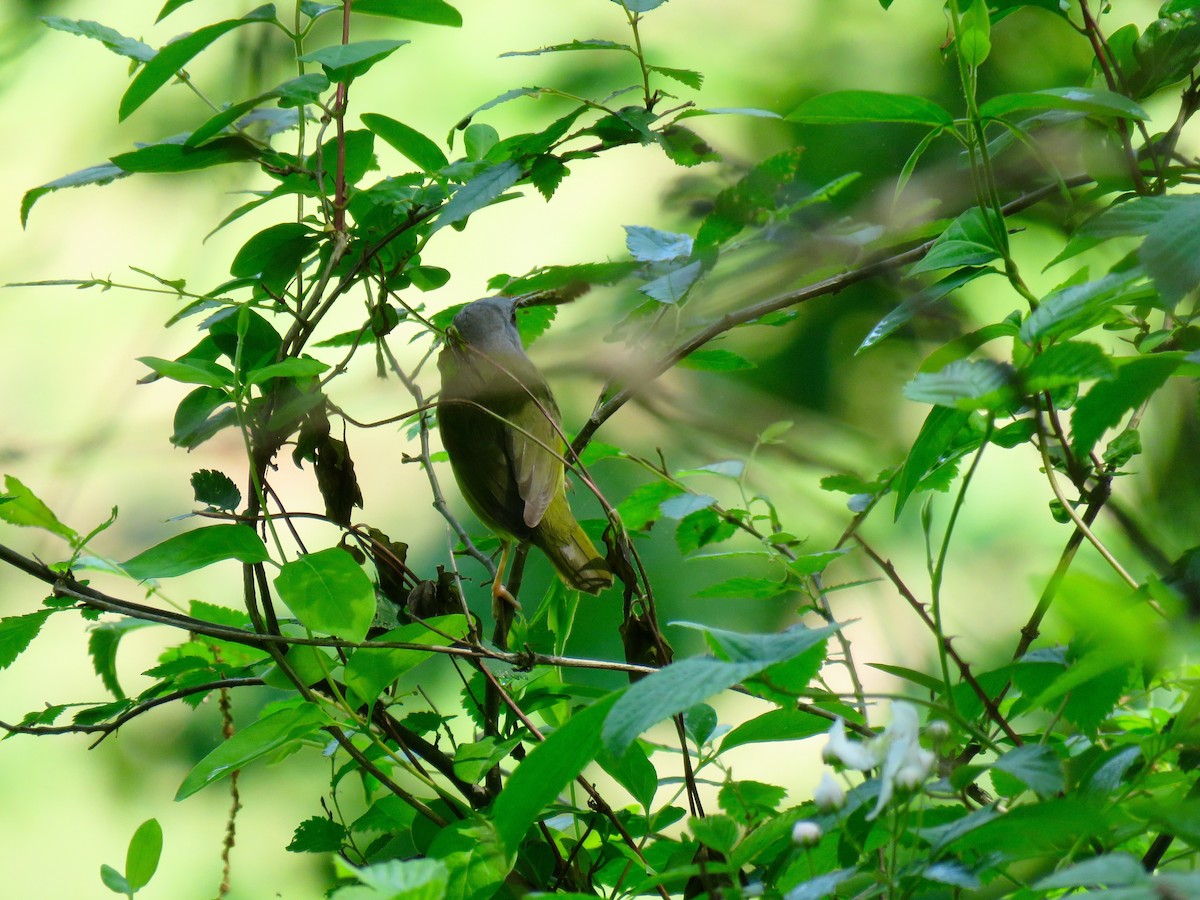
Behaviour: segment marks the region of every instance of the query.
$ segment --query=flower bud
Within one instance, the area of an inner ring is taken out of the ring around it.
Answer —
[[[792,842],[801,847],[811,847],[819,843],[823,835],[822,829],[816,822],[809,820],[802,820],[795,823],[792,832]]]
[[[931,741],[935,744],[939,744],[949,738],[952,732],[951,727],[945,720],[935,719],[928,723],[925,730]]]
[[[818,809],[825,813],[841,808],[845,803],[846,795],[842,786],[826,770],[813,793],[813,799]]]

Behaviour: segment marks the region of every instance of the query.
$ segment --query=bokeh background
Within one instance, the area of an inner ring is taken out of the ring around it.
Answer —
[[[229,0],[189,4],[156,27],[157,4],[0,0],[0,113],[10,125],[0,168],[0,283],[96,277],[147,287],[132,266],[203,289],[224,281],[232,256],[249,235],[287,213],[274,206],[203,239],[262,177],[249,168],[131,179],[44,196],[22,230],[17,211],[24,191],[200,122],[201,104],[180,86],[171,86],[122,124],[115,110],[127,83],[125,62],[93,42],[44,28],[35,17],[93,18],[157,47],[176,34],[250,9]],[[680,170],[653,148],[628,147],[579,164],[549,206],[535,195],[474,216],[464,234],[442,234],[423,259],[455,273],[447,286],[421,298],[434,310],[483,295],[487,278],[539,266],[624,258],[624,224],[693,231],[704,200],[758,159],[800,143],[806,147],[804,179],[814,188],[852,170],[864,175],[801,229],[717,272],[679,321],[684,331],[706,316],[799,286],[819,267],[853,261],[862,223],[897,228],[962,208],[963,173],[951,147],[935,148],[900,203],[892,204],[892,180],[918,136],[902,127],[825,131],[749,117],[717,116],[690,122],[726,160]],[[855,356],[861,338],[903,295],[903,284],[873,284],[807,304],[786,327],[749,329],[727,343],[759,365],[738,377],[675,372],[605,426],[598,438],[652,458],[660,447],[673,468],[745,458],[762,428],[779,419],[797,423],[784,442],[758,452],[747,484],[778,504],[785,527],[816,551],[830,547],[850,519],[844,496],[820,492],[818,478],[840,471],[868,476],[901,460],[928,409],[902,400],[899,389],[935,343],[1002,316],[1019,302],[988,279],[893,341]],[[167,293],[11,286],[0,292],[0,470],[25,482],[66,522],[83,533],[120,510],[95,551],[121,560],[189,525],[168,521],[193,509],[189,473],[216,467],[242,482],[241,443],[229,433],[189,454],[168,445],[172,413],[184,389],[163,383],[139,386],[139,356],[173,357],[196,342],[193,323],[163,330],[176,302]],[[167,834],[163,862],[145,897],[214,896],[229,794],[220,786],[173,804],[179,780],[218,738],[218,719],[210,704],[196,713],[169,707],[140,718],[90,752],[87,737],[17,737],[0,743],[0,845],[10,897],[104,897],[99,864],[123,865],[126,843],[139,822],[155,815]],[[875,0],[673,0],[646,17],[642,36],[653,63],[704,71],[704,90],[679,94],[706,107],[756,107],[784,114],[812,94],[848,87],[913,92],[958,109],[953,72],[939,54],[946,24],[937,1],[898,0],[886,14]],[[401,36],[413,41],[352,87],[357,112],[382,112],[439,138],[465,113],[510,87],[541,83],[592,96],[637,80],[622,55],[583,53],[501,59],[500,53],[586,38],[628,39],[622,12],[608,0],[458,0],[463,29],[360,20],[354,37]],[[1048,515],[1049,491],[1026,450],[988,452],[960,526],[946,586],[948,626],[965,654],[984,666],[1006,655],[1068,533]],[[328,882],[328,861],[284,852],[292,827],[319,810],[330,761],[312,752],[244,773],[231,898],[319,898]],[[1120,499],[1168,556],[1194,544],[1200,529],[1195,396],[1180,383],[1150,410],[1140,473],[1120,485]],[[349,436],[366,502],[360,518],[413,545],[410,560],[424,572],[447,560],[448,538],[418,468],[399,463],[412,446],[398,428],[379,428]],[[552,380],[570,428],[586,417],[604,375],[629,362],[609,333],[632,301],[629,287],[596,291],[561,316],[532,352]],[[796,598],[759,602],[697,599],[698,588],[733,574],[755,574],[747,562],[683,562],[667,527],[657,528],[643,543],[666,618],[748,630],[778,628],[797,618]],[[106,696],[86,654],[87,629],[76,618],[55,616],[31,650],[0,675],[0,718],[11,722],[43,704]],[[1091,62],[1086,45],[1060,21],[1037,10],[1019,12],[997,29],[983,93],[1085,83]],[[934,647],[889,588],[868,583],[832,594],[837,616],[848,621],[858,663],[922,666]],[[228,35],[188,70],[215,102],[240,99],[288,77],[264,27]],[[334,398],[362,421],[393,415],[411,405],[395,380],[379,380],[366,354],[342,378]],[[818,776],[812,741],[796,748],[740,749],[734,759],[802,799]],[[865,532],[921,589],[925,556],[914,505],[895,527],[887,510]],[[573,650],[620,659],[617,604],[610,597],[584,607]],[[1034,220],[1014,240],[1026,277],[1044,291],[1070,273],[1043,267],[1053,254],[1054,224]],[[170,598],[240,605],[237,567],[218,568],[164,585]],[[172,635],[150,628],[124,638],[119,663],[131,694]],[[554,100],[523,100],[481,116],[505,136],[551,120]],[[33,611],[45,589],[22,575],[0,568],[0,617]],[[1067,596],[1081,609],[1112,581],[1085,549]],[[55,539],[0,523],[0,541],[50,562],[66,555]],[[295,508],[319,508],[310,473],[283,462],[275,483]],[[648,477],[634,465],[605,461],[592,474],[616,502]],[[833,587],[872,576],[852,555],[828,572]],[[1104,533],[1139,576],[1152,570],[1109,526]],[[1152,19],[1156,3],[1124,2],[1120,22]],[[733,501],[730,483],[698,475],[695,487]],[[886,675],[862,666],[870,691],[899,690]],[[404,161],[379,143],[381,174],[404,171]],[[725,723],[761,711],[718,700]],[[547,573],[535,558],[525,596],[537,597]],[[357,326],[358,309],[348,309],[327,333]],[[668,633],[684,653],[698,648],[691,632]],[[137,600],[127,582],[99,583]],[[241,722],[253,715],[254,701],[239,699]],[[1159,117],[1173,114],[1166,101],[1149,106]],[[446,470],[447,491],[463,509]]]

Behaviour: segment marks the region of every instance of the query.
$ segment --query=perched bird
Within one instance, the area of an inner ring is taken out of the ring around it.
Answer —
[[[531,543],[543,551],[567,586],[594,594],[612,585],[613,574],[572,513],[566,496],[560,414],[547,382],[524,351],[516,324],[517,298],[494,296],[472,302],[455,315],[438,362],[443,387],[436,407],[442,440],[464,498],[485,525],[497,532],[502,544],[501,559],[493,586],[493,600],[514,603],[502,582],[512,541]]]

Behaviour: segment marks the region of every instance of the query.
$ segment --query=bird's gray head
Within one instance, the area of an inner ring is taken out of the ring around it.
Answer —
[[[457,313],[452,322],[463,342],[483,352],[508,351],[523,352],[515,318],[516,298],[501,296],[494,296],[472,302]]]

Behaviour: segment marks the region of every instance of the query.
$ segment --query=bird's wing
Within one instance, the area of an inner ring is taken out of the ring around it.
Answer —
[[[520,495],[524,502],[523,521],[530,528],[537,527],[553,498],[563,487],[562,439],[560,435],[561,416],[548,385],[537,369],[530,365],[516,375],[529,392],[523,394],[508,412],[507,442],[511,468]]]

